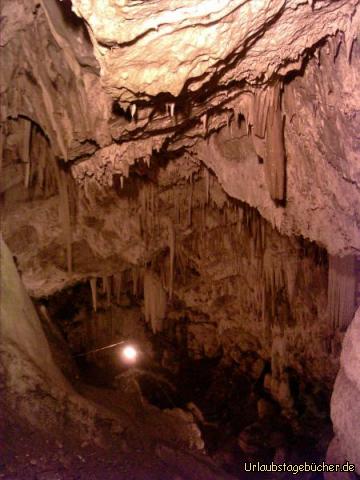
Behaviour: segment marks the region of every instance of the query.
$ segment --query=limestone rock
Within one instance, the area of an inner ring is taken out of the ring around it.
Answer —
[[[168,92],[176,98],[185,87],[197,89],[216,75],[224,84],[232,79],[253,81],[264,75],[268,77],[280,70],[286,58],[296,64],[303,49],[310,47],[325,36],[334,33],[337,29],[346,28],[348,18],[355,8],[357,1],[339,2],[335,11],[328,2],[313,9],[306,3],[296,0],[284,2],[275,0],[258,3],[223,0],[219,2],[190,0],[184,5],[176,5],[165,1],[152,3],[144,1],[136,2],[117,2],[109,0],[101,4],[84,0],[73,1],[74,11],[87,21],[96,56],[101,65],[104,85],[111,94],[126,101],[136,100],[139,93],[154,96],[162,92]],[[246,51],[246,59],[232,68],[226,68],[223,62],[225,58],[230,65]],[[169,51],[168,55],[164,58],[163,51]]]
[[[358,351],[358,343],[360,328],[360,309],[358,309],[352,322],[345,336],[343,344],[343,350],[341,356],[341,367],[336,380],[331,401],[331,415],[337,440],[336,441],[345,459],[356,465],[356,471],[360,474],[360,428],[358,420],[360,417],[360,390],[359,386],[360,366]]]
[[[338,437],[334,437],[329,446],[327,451],[326,460],[327,464],[336,464],[343,465],[347,462],[346,457],[342,450],[341,442]],[[337,480],[339,477],[339,473],[331,472],[327,472],[324,474],[325,480]],[[345,479],[344,480],[356,480],[356,474],[349,472],[342,472],[340,477]]]

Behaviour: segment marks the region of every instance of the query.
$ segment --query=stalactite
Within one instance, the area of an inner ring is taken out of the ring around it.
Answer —
[[[201,207],[200,205],[201,210],[200,223],[200,229],[203,235],[204,232],[206,228],[206,204],[203,202],[201,202]]]
[[[283,201],[285,198],[285,153],[283,135],[283,118],[281,110],[280,93],[280,85],[278,84],[273,89],[273,95],[272,100],[269,106],[269,110],[267,118],[266,131],[266,137],[267,155],[264,164],[266,178],[270,194],[273,200]]]
[[[132,282],[132,292],[134,296],[138,295],[139,287],[139,270],[137,267],[133,267],[131,270]]]
[[[166,221],[167,221],[168,233],[168,239],[170,252],[169,275],[169,299],[171,300],[173,296],[174,274],[175,249],[175,230],[171,218],[167,218]]]
[[[115,274],[113,278],[114,288],[114,294],[116,301],[117,304],[119,304],[122,290],[122,271],[120,274],[116,275]]]
[[[192,206],[193,194],[193,190],[192,173],[189,178],[190,184],[190,193],[188,197],[188,214],[187,225],[190,227],[192,224]]]
[[[205,183],[206,189],[205,187],[206,193],[205,201],[206,205],[208,205],[210,196],[210,174],[208,169],[206,167],[205,170]]]
[[[355,297],[355,304],[358,308],[360,305],[360,255],[356,255],[358,256],[355,256],[355,292],[356,290]]]
[[[167,303],[166,294],[157,275],[147,269],[144,275],[144,296],[145,318],[146,322],[151,324],[152,331],[155,333],[162,331],[163,327],[163,323],[166,313],[166,305]]]
[[[107,303],[108,308],[111,304],[111,277],[107,276],[105,277],[104,278],[105,284],[105,288]]]
[[[25,169],[24,184],[26,188],[29,188],[31,168],[31,160],[30,151],[31,147],[32,127],[32,122],[27,119],[22,119],[23,131],[22,152],[21,156],[22,160],[25,164]]]
[[[231,133],[231,115],[232,115],[230,110],[228,110],[227,115],[227,128],[229,133]]]
[[[260,90],[255,96],[253,104],[253,121],[254,125],[253,126],[254,134],[258,137],[265,138],[268,114],[270,103],[270,99],[271,95],[269,89]]]
[[[320,57],[321,53],[320,55],[320,50],[319,48],[315,50],[314,55],[317,61],[317,65],[320,66],[321,61]]]
[[[61,170],[61,187],[62,193],[60,193],[60,200],[61,204],[60,207],[62,211],[62,215],[64,224],[66,242],[67,260],[67,269],[70,274],[72,271],[72,235],[71,228],[70,205],[68,191],[67,175],[66,175],[65,171]]]
[[[266,303],[268,307],[270,304],[271,317],[271,321],[273,321],[275,317],[276,313],[276,309],[277,293],[284,285],[284,277],[282,265],[278,258],[273,256],[272,252],[269,250],[265,250],[263,258],[263,272],[264,284],[266,299]]]
[[[343,257],[329,255],[328,298],[328,310],[329,320],[334,329],[339,329],[343,331],[346,329],[351,321],[355,311],[356,291],[355,260],[355,256],[351,255]]]
[[[181,219],[180,204],[178,191],[175,196],[175,220],[176,224],[180,224],[181,223]]]
[[[34,142],[37,146],[37,150],[36,155],[38,159],[38,183],[41,190],[45,189],[45,196],[48,192],[47,190],[49,182],[45,182],[46,176],[47,167],[46,148],[46,142],[43,140],[42,135],[34,133]]]
[[[155,187],[153,183],[151,183],[150,188],[150,206],[151,212],[150,221],[150,225],[152,236],[154,233],[154,231],[156,219],[155,216],[156,216],[155,203]]]
[[[104,276],[102,278],[102,288],[101,293],[104,294],[106,293],[107,278],[108,277]]]
[[[59,214],[60,224],[63,229],[64,235],[64,239],[66,247],[67,267],[68,273],[72,273],[72,236],[71,225],[70,204],[69,200],[67,176],[66,172],[60,168],[54,156],[50,154],[50,160],[53,165],[57,182],[59,193]]]
[[[38,69],[39,76],[37,76],[37,80],[39,84],[41,89],[46,112],[50,121],[51,126],[55,134],[56,140],[60,151],[62,155],[64,160],[67,161],[68,156],[66,144],[62,134],[60,130],[58,121],[57,121],[55,113],[55,109],[52,98],[50,94],[51,89],[44,84],[48,83],[48,79],[45,79],[41,69]]]
[[[239,206],[238,208],[238,212],[237,229],[239,234],[241,234],[243,225],[244,217],[244,212],[243,208]]]
[[[352,51],[354,43],[358,37],[359,33],[358,29],[360,16],[360,12],[358,8],[352,17],[351,16],[350,24],[347,29],[345,34],[346,50],[346,56],[349,64],[351,64],[351,61]]]
[[[90,279],[90,284],[92,299],[92,303],[93,311],[96,312],[97,310],[97,281],[96,277]]]
[[[134,121],[135,119],[137,108],[136,104],[134,102],[131,106],[130,111],[132,120]]]
[[[207,133],[208,118],[207,113],[206,113],[201,116],[201,122],[202,122],[204,137]]]
[[[262,218],[260,219],[261,223],[261,230],[262,248],[263,252],[265,251],[266,245],[266,223]]]
[[[290,304],[293,302],[295,291],[296,283],[298,268],[297,260],[295,259],[289,260],[291,259],[286,259],[286,260],[283,264],[284,275],[285,275],[287,291]]]
[[[335,62],[338,52],[340,45],[342,41],[342,37],[339,37],[339,35],[336,36],[328,38],[329,53],[333,61]]]
[[[173,117],[175,116],[175,103],[170,103],[170,116]]]

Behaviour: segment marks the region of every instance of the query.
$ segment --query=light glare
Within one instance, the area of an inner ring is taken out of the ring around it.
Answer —
[[[124,347],[122,351],[122,355],[124,359],[124,360],[132,362],[136,360],[138,352],[137,351],[133,346],[129,345],[125,347]]]

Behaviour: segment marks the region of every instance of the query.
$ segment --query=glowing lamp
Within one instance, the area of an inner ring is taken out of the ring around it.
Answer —
[[[135,362],[137,358],[138,354],[137,349],[130,345],[128,345],[124,347],[121,352],[122,358],[127,362]]]

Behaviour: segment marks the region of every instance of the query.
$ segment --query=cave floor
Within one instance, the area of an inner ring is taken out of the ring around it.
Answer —
[[[184,451],[173,444],[151,442],[140,418],[136,419],[128,416],[128,422],[137,423],[128,435],[122,435],[115,439],[114,432],[108,433],[112,440],[104,446],[99,446],[96,440],[80,443],[75,433],[70,428],[67,432],[52,430],[46,433],[35,429],[23,419],[18,418],[14,410],[0,399],[0,436],[2,448],[0,463],[0,478],[8,480],[92,480],[108,479],[147,480],[180,480],[191,479],[206,480],[232,478],[209,463],[203,455]],[[123,409],[124,402],[120,408],[113,407],[118,401],[114,392],[87,386],[83,386],[81,390],[90,399],[103,406],[108,406],[122,417],[130,414]],[[156,421],[155,414],[152,420]]]
[[[3,429],[1,442],[3,447],[0,469],[0,478],[24,480],[46,480],[105,479],[159,479],[163,473],[168,478],[175,478],[176,472],[172,472],[156,458],[141,449],[122,452],[118,445],[104,449],[90,442],[81,444],[77,443],[70,434],[65,436],[59,432],[52,432],[50,436],[37,431],[24,421],[16,418],[14,412],[2,406],[0,415],[0,419]]]
[[[186,450],[167,435],[163,440],[162,426],[157,407],[147,404],[143,411],[135,403],[135,399],[115,389],[100,387],[79,382],[76,386],[76,390],[89,401],[95,403],[101,408],[107,409],[119,417],[124,428],[123,432],[114,432],[105,424],[98,427],[109,436],[105,444],[96,438],[82,443],[72,428],[57,431],[53,429],[46,433],[36,430],[28,423],[18,417],[14,411],[5,403],[4,399],[0,399],[0,428],[2,451],[0,462],[0,478],[17,480],[62,480],[89,479],[179,480],[246,479],[250,475],[237,469],[232,471],[233,476],[221,470],[208,456]],[[262,478],[254,474],[250,474],[253,479]],[[153,435],[158,429],[158,435]]]

